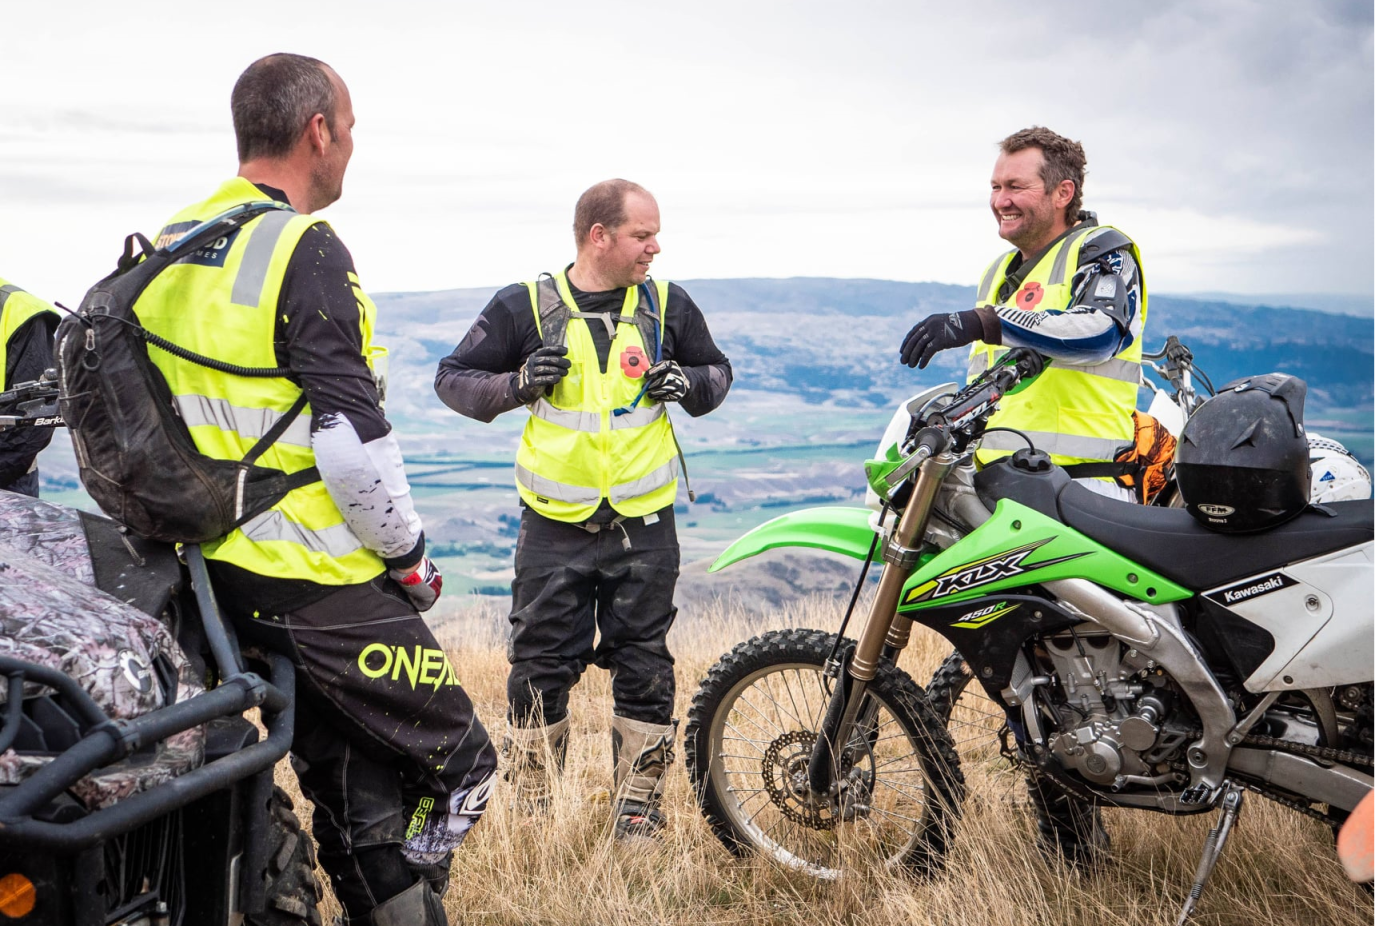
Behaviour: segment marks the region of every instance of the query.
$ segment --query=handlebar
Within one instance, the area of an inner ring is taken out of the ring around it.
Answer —
[[[922,420],[913,420],[905,449],[908,453],[925,451],[922,460],[953,448],[957,452],[961,452],[973,441],[981,436],[988,418],[997,408],[999,400],[1018,386],[1039,376],[1050,359],[1029,348],[1017,348],[1009,351],[972,383],[956,393],[949,403],[928,415]],[[919,465],[919,459],[907,472]]]
[[[56,370],[48,369],[39,380],[17,384],[9,390],[0,393],[0,431],[21,427],[59,427],[66,426],[58,407],[59,391]]]

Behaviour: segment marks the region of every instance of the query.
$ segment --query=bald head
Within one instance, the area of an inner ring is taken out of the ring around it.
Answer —
[[[612,233],[625,222],[628,214],[626,204],[627,196],[633,193],[653,199],[652,195],[640,185],[624,179],[610,179],[596,184],[581,195],[575,208],[574,226],[575,244],[580,249],[586,245],[593,226],[599,224]]]

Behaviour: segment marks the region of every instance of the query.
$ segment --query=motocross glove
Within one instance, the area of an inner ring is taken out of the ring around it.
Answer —
[[[690,383],[680,367],[675,361],[665,360],[650,367],[645,374],[647,386],[646,393],[649,397],[661,402],[679,401],[688,393]]]
[[[925,368],[938,352],[967,345],[977,340],[983,339],[984,329],[983,319],[977,310],[968,310],[963,312],[932,314],[911,329],[903,341],[900,352],[901,362],[909,367]]]
[[[440,595],[443,582],[442,575],[426,555],[415,570],[408,573],[398,570],[389,570],[389,576],[399,583],[417,610],[423,612],[428,610],[433,606]]]
[[[572,363],[565,357],[568,349],[562,345],[547,345],[541,347],[528,356],[518,373],[515,388],[516,399],[523,405],[534,401],[550,387],[558,383],[568,373]]]

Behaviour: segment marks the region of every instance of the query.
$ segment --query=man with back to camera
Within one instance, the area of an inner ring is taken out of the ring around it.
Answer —
[[[548,803],[550,772],[560,769],[568,746],[568,693],[589,663],[611,670],[614,710],[611,726],[616,797],[612,804],[616,838],[655,836],[665,824],[658,802],[675,741],[673,659],[666,645],[680,558],[673,512],[680,458],[666,408],[673,401],[696,418],[721,404],[732,382],[731,364],[714,343],[700,310],[681,287],[648,278],[660,226],[657,203],[647,190],[626,180],[608,180],[587,189],[574,208],[575,261],[561,272],[498,291],[452,354],[440,362],[435,389],[447,406],[485,422],[523,405],[531,411],[516,458],[516,481],[523,508],[515,559],[509,652],[507,752],[520,808],[535,813]]]
[[[280,53],[257,60],[238,78],[231,99],[240,166],[238,176],[170,219],[157,238],[160,247],[174,242],[200,223],[248,202],[283,204],[159,273],[134,306],[144,326],[184,348],[241,366],[289,368],[288,376],[249,379],[219,372],[154,349],[149,354],[168,381],[175,404],[202,454],[239,460],[303,395],[309,404],[258,462],[291,473],[315,466],[320,475],[219,541],[203,545],[220,598],[243,639],[288,655],[298,669],[293,765],[304,793],[316,804],[313,832],[349,924],[425,926],[448,923],[441,901],[453,851],[484,810],[495,776],[496,752],[438,643],[418,613],[434,605],[442,580],[425,555],[424,536],[411,499],[398,445],[383,414],[373,364],[382,350],[371,343],[376,309],[359,284],[350,254],[329,225],[311,214],[338,200],[352,149],[354,119],[349,92],[334,70],[314,58]],[[424,671],[401,665],[402,655],[418,656]]]
[[[1043,127],[1032,127],[1003,138],[991,181],[990,205],[1001,236],[1016,247],[993,261],[979,280],[974,309],[929,316],[911,329],[901,345],[901,359],[907,366],[924,368],[938,351],[973,344],[968,371],[971,380],[1011,347],[1030,347],[1054,360],[1035,382],[1019,393],[1005,397],[988,426],[1017,429],[1091,491],[1129,501],[1135,497],[1110,477],[1127,474],[1127,466],[1113,462],[1117,453],[1136,439],[1134,412],[1141,375],[1142,334],[1147,315],[1147,299],[1137,246],[1117,228],[1098,225],[1094,214],[1081,211],[1086,159],[1082,146]],[[1110,843],[1096,806],[1089,808],[1030,773],[1028,783],[1043,847],[1053,847],[1071,861],[1090,861],[1105,857]],[[1014,433],[994,432],[984,437],[976,459],[984,466],[1026,444]]]
[[[0,277],[0,378],[0,392],[21,383],[37,380],[53,363],[53,337],[59,318],[49,305]],[[0,430],[0,489],[37,498],[39,494],[38,454],[51,442],[53,428],[24,427]]]

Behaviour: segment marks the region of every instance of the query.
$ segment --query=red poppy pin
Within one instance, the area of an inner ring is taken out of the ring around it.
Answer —
[[[1027,310],[1034,309],[1042,300],[1044,296],[1044,290],[1039,282],[1032,281],[1024,284],[1017,294],[1015,302],[1018,307]]]
[[[633,379],[641,379],[650,365],[647,357],[640,346],[630,346],[624,349],[620,357],[620,364],[623,371],[626,376]]]

